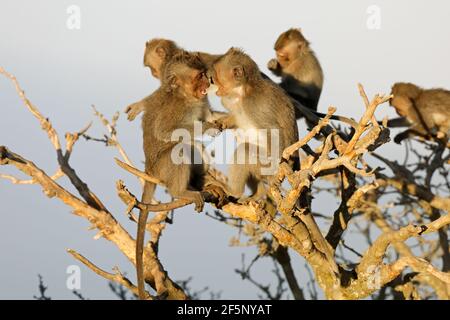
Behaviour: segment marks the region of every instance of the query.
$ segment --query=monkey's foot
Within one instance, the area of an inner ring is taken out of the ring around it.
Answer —
[[[203,211],[204,204],[204,200],[201,194],[202,193],[198,193],[198,196],[195,197],[194,202],[195,206],[195,210],[200,213],[201,212]]]
[[[208,193],[210,195],[212,199],[206,199],[210,201],[207,201],[214,203],[217,208],[220,208],[228,202],[227,199],[228,198],[226,192],[222,186],[215,184],[211,183],[204,187],[203,191],[204,193]]]
[[[262,204],[266,200],[264,196],[249,196],[251,197],[242,198],[238,200],[238,203],[242,205],[248,205],[253,202],[258,204]]]
[[[197,212],[201,212],[203,210],[204,204],[204,200],[201,192],[195,191],[186,191],[186,193],[178,198],[183,199],[191,201],[195,205],[195,209]]]

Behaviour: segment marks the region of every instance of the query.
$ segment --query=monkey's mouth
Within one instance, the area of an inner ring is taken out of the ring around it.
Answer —
[[[207,89],[203,89],[199,92],[203,95],[207,95]]]

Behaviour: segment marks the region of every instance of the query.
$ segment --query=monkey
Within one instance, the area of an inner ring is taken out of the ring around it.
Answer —
[[[161,75],[166,65],[171,59],[175,55],[185,50],[171,40],[160,38],[155,38],[146,42],[143,62],[144,66],[149,68],[153,77],[160,80],[161,79]],[[145,99],[126,107],[125,113],[128,115],[128,120],[133,121],[138,115],[144,111]],[[197,54],[200,60],[209,68],[213,61],[219,57],[219,55],[210,54],[202,52],[192,52],[193,54]]]
[[[301,29],[291,28],[280,35],[276,41],[274,47],[277,57],[269,61],[267,67],[274,75],[282,78],[280,85],[294,101],[293,102],[296,114],[296,119],[305,118],[307,125],[310,128],[317,124],[320,119],[326,116],[324,113],[317,112],[318,104],[323,87],[324,77],[321,66],[314,52],[310,47],[310,43],[302,34]],[[355,120],[339,115],[332,115],[331,119],[343,122],[354,128],[358,125]]]
[[[175,148],[181,144],[177,141],[172,141],[172,132],[177,129],[185,129],[193,139],[195,121],[206,121],[210,115],[209,103],[206,96],[209,85],[209,81],[206,75],[206,65],[195,55],[182,50],[174,56],[160,75],[161,79],[161,86],[145,100],[145,109],[142,121],[143,139],[143,146],[145,157],[145,172],[163,182],[172,196],[176,198],[192,200],[195,205],[195,209],[200,212],[205,204],[200,191],[202,187],[206,170],[205,164],[201,162],[198,164],[192,160],[188,163],[175,164],[172,156],[178,154]],[[136,261],[139,295],[141,299],[145,298],[143,267],[143,251],[146,221],[148,216],[148,211],[141,210],[138,223],[136,254]],[[142,203],[150,203],[155,190],[155,184],[145,182],[142,198]],[[196,157],[199,153],[191,142],[182,141],[183,157],[190,153]],[[203,127],[204,131],[216,127],[212,122]]]
[[[300,28],[291,28],[280,35],[276,41],[274,47],[277,57],[269,61],[267,67],[274,75],[282,78],[280,85],[288,94],[298,101],[304,106],[314,111],[317,111],[318,104],[323,86],[324,76],[321,66],[314,52],[310,47],[310,43],[303,35]],[[301,112],[297,110],[296,115],[297,119],[302,116]]]
[[[397,135],[393,140],[397,143],[401,143],[402,140],[414,136],[419,136],[428,140],[433,139],[448,139],[450,132],[450,91],[442,89],[423,89],[416,85],[411,83],[400,83],[393,84],[391,91],[392,97],[389,102],[391,106],[395,108],[396,112],[402,117],[406,118],[410,125],[408,129]]]
[[[242,50],[231,47],[225,54],[215,61],[210,70],[212,79],[217,88],[216,95],[220,97],[222,103],[229,113],[215,121],[221,129],[239,129],[248,130],[246,140],[238,146],[234,155],[234,161],[229,170],[229,185],[232,196],[238,198],[243,202],[260,200],[267,194],[264,186],[264,182],[270,181],[270,175],[262,174],[263,164],[259,154],[256,156],[250,152],[255,143],[257,151],[265,148],[277,167],[284,149],[298,140],[298,130],[295,115],[294,107],[290,99],[280,87],[270,80],[263,77],[256,63],[246,54]],[[269,136],[264,133],[255,139],[255,132],[251,131],[260,129],[275,130],[279,133],[278,140],[278,151]],[[296,162],[298,168],[298,153],[289,161],[289,165],[294,168]],[[251,189],[252,195],[244,199],[243,195],[246,185]],[[243,154],[247,160],[246,164],[236,163],[237,158]],[[254,163],[247,161],[253,157]]]

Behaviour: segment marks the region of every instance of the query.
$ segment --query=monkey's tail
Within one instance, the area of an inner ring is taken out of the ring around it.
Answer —
[[[410,127],[411,125],[411,124],[407,119],[406,117],[396,117],[398,118],[389,119],[387,122],[387,127],[391,128],[404,127]],[[379,121],[379,124],[383,124],[382,121]]]
[[[143,263],[143,252],[145,236],[145,231],[149,210],[141,210],[139,216],[137,229],[136,246],[136,257],[135,255],[136,264],[137,278],[139,298],[143,300],[147,298],[147,295],[145,289],[144,266]],[[156,184],[145,182],[144,189],[142,197],[142,202],[147,204],[151,202],[156,188]]]

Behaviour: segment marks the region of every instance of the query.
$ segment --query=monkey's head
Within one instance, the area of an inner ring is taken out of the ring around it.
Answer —
[[[257,64],[246,54],[242,50],[235,48],[231,48],[214,63],[210,72],[214,83],[219,89],[215,92],[219,96],[227,96],[231,94],[235,88],[252,86],[250,85],[262,78]]]
[[[394,97],[390,99],[390,105],[394,107],[399,115],[404,117],[409,115],[409,110],[413,107],[412,104],[414,100],[418,98],[422,90],[417,86],[411,83],[395,83],[392,87],[391,91],[391,95]]]
[[[179,49],[176,44],[172,41],[166,39],[156,38],[146,42],[146,47],[144,55],[144,66],[149,67],[152,74],[155,78],[160,79],[166,63],[176,54]]]
[[[167,63],[162,76],[162,85],[167,91],[175,94],[179,94],[190,101],[197,101],[205,98],[209,87],[209,81],[206,75],[206,65],[202,62],[197,54],[192,54],[185,51],[182,51],[178,53]]]
[[[276,50],[277,59],[281,66],[281,67],[285,68],[303,52],[303,50],[309,46],[309,42],[305,38],[301,32],[301,28],[291,28],[280,35],[276,41],[274,47],[275,52]]]

